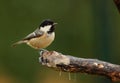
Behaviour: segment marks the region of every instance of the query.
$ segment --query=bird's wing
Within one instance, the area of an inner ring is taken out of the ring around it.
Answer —
[[[25,40],[29,40],[33,38],[39,37],[44,34],[43,33],[43,32],[38,29],[37,28],[34,32],[28,35],[24,38],[22,39]]]

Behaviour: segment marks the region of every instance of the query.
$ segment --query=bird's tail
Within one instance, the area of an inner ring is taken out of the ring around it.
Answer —
[[[12,43],[12,47],[14,47],[19,44],[26,43],[26,41],[22,40],[17,42],[13,44]]]

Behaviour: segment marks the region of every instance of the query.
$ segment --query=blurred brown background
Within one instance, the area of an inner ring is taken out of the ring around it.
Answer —
[[[11,47],[11,44],[22,38],[37,28],[43,19],[51,19],[58,23],[57,27],[56,25],[56,38],[52,45],[47,48],[49,50],[55,50],[65,54],[68,54],[73,55],[78,57],[91,58],[95,58],[117,64],[119,64],[120,60],[120,16],[118,11],[115,5],[112,0],[28,0],[0,0],[0,51],[0,83],[57,83],[112,83],[111,81],[103,77],[91,75],[83,74],[71,74],[72,80],[68,81],[68,73],[62,73],[62,76],[59,76],[59,72],[53,70],[45,67],[40,64],[39,65],[38,59],[39,55],[38,51],[35,50],[31,48],[26,45],[20,45],[15,48]]]

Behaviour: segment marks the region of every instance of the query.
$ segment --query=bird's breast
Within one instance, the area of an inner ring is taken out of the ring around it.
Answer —
[[[47,34],[47,33],[39,37],[31,39],[32,40],[29,40],[27,44],[32,47],[36,49],[40,49],[45,48],[50,45],[53,41],[55,37],[55,33],[54,32],[50,34]]]

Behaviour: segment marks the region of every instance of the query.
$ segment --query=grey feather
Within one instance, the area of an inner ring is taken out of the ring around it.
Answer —
[[[14,47],[19,44],[26,43],[28,41],[24,41],[23,40],[19,41],[11,45]]]
[[[43,32],[38,29],[40,28],[38,28],[32,33],[31,33],[24,38],[22,39],[25,40],[29,40],[33,38],[39,37],[44,34],[43,33]]]
[[[33,38],[39,37],[44,34],[43,33],[43,32],[39,30],[39,28],[36,29],[36,30],[28,35],[20,41],[17,42],[12,45],[14,47],[19,44],[26,43],[28,43],[26,42]]]

